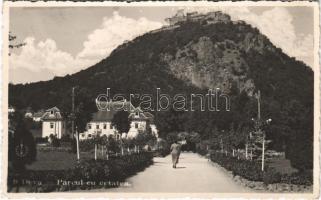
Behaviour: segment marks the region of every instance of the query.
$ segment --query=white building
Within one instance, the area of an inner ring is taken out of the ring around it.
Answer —
[[[79,134],[79,139],[81,140],[94,138],[92,137],[97,136],[102,136],[106,135],[107,137],[111,135],[115,137],[116,139],[120,139],[121,138],[121,134],[112,126],[112,121],[113,117],[118,111],[122,110],[129,111],[134,109],[134,107],[130,102],[124,101],[117,101],[115,102],[99,102],[101,109],[95,113],[93,115],[92,120],[88,123],[87,124],[87,130],[84,132]]]
[[[112,115],[106,111],[99,111],[93,115],[93,119],[87,124],[87,130],[83,133],[80,134],[79,137],[80,140],[86,139],[90,139],[94,137],[95,136],[101,136],[106,135],[107,137],[110,135],[112,135],[116,137],[116,139],[119,139],[120,138],[120,134],[118,134],[116,129],[112,126],[111,122],[112,118]]]
[[[129,137],[127,138],[135,138],[140,131],[145,131],[147,126],[151,124],[150,121],[153,122],[153,115],[149,113],[147,114],[139,108],[135,108],[130,102],[126,101],[119,101],[113,102],[109,102],[99,102],[106,105],[100,106],[109,109],[100,110],[93,114],[93,118],[87,125],[87,130],[84,132],[79,134],[79,139],[82,140],[86,139],[90,139],[95,136],[102,136],[106,135],[107,137],[111,135],[117,139]],[[129,133],[119,133],[112,125],[112,120],[114,116],[117,112],[122,110],[129,112],[129,117],[131,121]],[[155,131],[156,129],[150,128]],[[157,136],[157,132],[155,135]]]
[[[46,110],[46,111],[42,117],[42,136],[43,138],[48,137],[49,139],[50,135],[51,135],[55,136],[60,139],[66,132],[66,126],[65,122],[62,117],[60,111],[57,107],[53,107],[53,108]]]
[[[129,117],[131,121],[130,129],[127,135],[128,138],[134,138],[140,133],[138,132],[142,132],[146,130],[148,126],[151,128],[151,133],[157,137],[158,137],[158,135],[156,127],[154,123],[154,117],[151,113],[147,112],[143,112],[139,107],[134,109],[134,111],[130,113]]]

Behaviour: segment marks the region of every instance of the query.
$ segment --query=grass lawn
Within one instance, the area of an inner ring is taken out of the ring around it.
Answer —
[[[77,163],[77,155],[73,153],[66,152],[62,152],[48,151],[49,152],[43,151],[38,151],[37,154],[37,160],[30,165],[27,165],[27,169],[34,170],[59,170],[73,168]],[[83,152],[79,155],[81,159],[93,159],[94,157],[95,156],[91,153]]]

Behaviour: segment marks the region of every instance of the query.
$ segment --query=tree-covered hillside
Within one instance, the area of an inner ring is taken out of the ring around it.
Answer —
[[[106,93],[106,88],[111,88],[111,95],[118,93],[129,95],[130,93],[149,94],[155,95],[156,88],[161,88],[162,93],[173,95],[178,93],[187,94],[199,92],[205,93],[207,89],[219,87],[230,96],[231,104],[231,111],[212,112],[208,111],[187,112],[170,110],[165,112],[154,112],[155,120],[162,137],[166,137],[169,132],[182,131],[192,131],[200,133],[203,139],[236,133],[236,141],[234,145],[244,145],[244,137],[240,134],[254,127],[250,119],[256,116],[257,110],[256,100],[254,94],[260,89],[262,96],[262,118],[272,118],[273,122],[267,131],[267,135],[273,142],[270,147],[279,150],[285,150],[288,157],[296,167],[312,167],[313,134],[313,71],[303,63],[288,56],[272,44],[267,37],[261,34],[258,30],[243,22],[208,23],[205,19],[195,22],[188,22],[182,23],[177,27],[147,33],[118,47],[105,59],[93,66],[74,74],[63,77],[57,77],[52,80],[28,84],[9,85],[9,104],[20,109],[30,106],[35,110],[56,106],[63,109],[65,113],[70,112],[71,98],[70,98],[72,86],[78,86],[78,106],[83,100],[87,104],[94,104],[94,100],[98,94]]]

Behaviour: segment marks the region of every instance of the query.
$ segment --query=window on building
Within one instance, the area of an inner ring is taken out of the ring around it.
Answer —
[[[113,127],[111,123],[109,126],[110,129],[113,129]]]
[[[139,116],[139,114],[140,113],[136,112],[136,116]]]
[[[91,129],[91,124],[88,124],[88,129]]]
[[[99,124],[97,124],[96,127],[96,129],[99,129]]]
[[[54,123],[52,121],[50,124],[50,128],[53,129],[54,127]]]
[[[53,115],[54,113],[54,111],[50,111],[50,114]]]
[[[88,138],[91,138],[93,136],[90,134],[88,134]]]
[[[103,126],[103,129],[106,129],[107,127],[107,125],[105,123]]]
[[[135,127],[137,130],[138,126],[138,123],[135,123]]]

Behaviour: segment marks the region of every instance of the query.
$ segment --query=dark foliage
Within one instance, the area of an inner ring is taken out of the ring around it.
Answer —
[[[129,115],[129,113],[125,111],[118,111],[113,117],[112,121],[112,125],[117,129],[119,133],[127,133],[129,131],[130,127],[130,121],[128,117]]]
[[[162,92],[172,96],[176,94],[206,93],[206,88],[198,88],[189,81],[177,78],[163,58],[165,54],[174,57],[178,51],[183,49],[191,43],[196,43],[202,37],[210,38],[212,43],[220,45],[215,53],[224,61],[223,52],[238,52],[244,62],[240,68],[241,72],[237,71],[233,68],[236,61],[220,64],[214,64],[211,68],[232,67],[231,73],[235,75],[254,82],[255,91],[260,90],[262,95],[262,118],[273,118],[273,123],[266,131],[268,139],[273,141],[269,147],[279,151],[285,151],[293,166],[301,170],[312,169],[313,155],[313,71],[302,62],[296,60],[283,53],[281,49],[275,47],[266,36],[262,35],[258,30],[245,23],[234,23],[230,22],[204,25],[196,22],[188,22],[175,29],[145,34],[136,38],[128,43],[124,43],[112,52],[110,56],[93,66],[74,74],[63,77],[57,77],[52,80],[28,84],[9,85],[9,104],[19,109],[31,106],[34,110],[55,106],[63,108],[66,113],[70,112],[70,92],[72,87],[77,85],[80,91],[77,105],[80,109],[79,113],[84,115],[79,118],[78,129],[82,130],[94,109],[85,107],[94,105],[94,99],[100,94],[111,88],[111,97],[115,94],[150,94],[156,97],[156,88],[161,88]],[[217,138],[228,138],[226,134],[228,132],[233,140],[229,141],[231,148],[244,145],[244,132],[254,126],[248,121],[257,114],[256,99],[244,91],[240,91],[236,83],[231,81],[230,97],[231,111],[209,112],[202,112],[198,110],[194,112],[175,111],[170,109],[163,112],[155,112],[155,122],[162,138],[166,138],[168,133],[184,131],[200,133],[201,139],[206,140]],[[193,52],[190,57],[198,59]],[[137,104],[137,99],[132,103]],[[217,141],[212,146],[217,146]]]
[[[261,165],[259,162],[255,161],[237,159],[236,157],[227,156],[223,153],[217,152],[213,152],[210,156],[211,160],[217,163],[228,170],[232,172],[234,176],[238,175],[248,180],[255,181],[263,181],[265,184],[282,183],[301,185],[312,185],[313,179],[312,171],[307,171],[303,173],[284,174],[282,175],[277,172],[271,168],[266,168],[264,172],[261,171]],[[200,151],[203,152],[205,151]]]
[[[31,132],[27,129],[24,119],[23,115],[21,113],[17,112],[15,114],[10,116],[9,119],[9,126],[10,128],[8,140],[9,144],[8,149],[9,147],[9,156],[8,154],[9,161],[12,164],[13,170],[20,171],[20,172],[24,170],[26,164],[31,164],[36,158],[36,144]]]
[[[151,152],[140,152],[142,153],[128,155],[120,157],[116,157],[109,160],[89,160],[81,161],[75,168],[67,170],[34,171],[29,170],[22,174],[17,174],[12,171],[9,171],[8,182],[9,188],[17,187],[17,184],[12,181],[19,178],[23,180],[29,180],[34,184],[28,185],[29,192],[41,192],[64,191],[79,189],[86,189],[115,187],[119,186],[116,184],[124,181],[128,177],[138,172],[143,170],[151,164],[153,156]],[[64,186],[62,184],[57,184],[58,180],[65,181],[81,181],[86,184],[78,184]],[[40,185],[35,184],[41,183]]]

